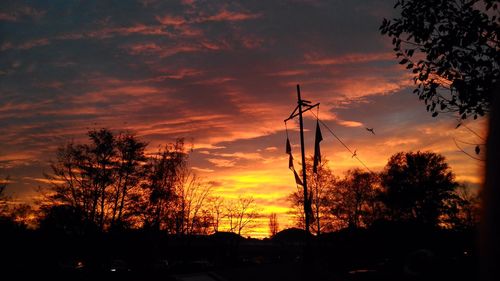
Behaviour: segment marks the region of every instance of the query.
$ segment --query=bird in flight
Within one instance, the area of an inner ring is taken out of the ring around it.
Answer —
[[[375,135],[374,128],[367,128],[365,129]]]

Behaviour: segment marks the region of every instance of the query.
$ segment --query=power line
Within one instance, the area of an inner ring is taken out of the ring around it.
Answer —
[[[464,124],[462,122],[461,126],[465,127],[465,128],[475,135],[479,138],[484,141],[486,141],[485,139],[473,130]]]
[[[480,145],[486,145],[483,143],[475,143],[464,141],[457,139],[456,140],[456,141],[464,144],[473,145],[477,146]]]
[[[486,139],[482,136],[480,135],[475,131],[465,124],[465,120],[461,119],[462,118],[457,118],[453,116],[449,116],[449,117],[454,119],[458,122],[458,126],[457,124],[456,129],[461,126],[465,128],[481,140],[486,142]],[[446,116],[448,116],[447,114]]]
[[[470,154],[463,149],[459,146],[456,139],[454,137],[453,139],[456,146],[461,152],[465,154],[471,158],[476,160],[485,162],[485,160],[483,159],[478,158]]]
[[[360,159],[358,157],[340,138],[330,129],[326,123],[325,123],[320,119],[318,117],[313,111],[310,111],[323,126],[344,146],[344,148],[350,152],[352,156],[362,164],[366,170],[367,170],[371,173],[375,173],[370,169],[369,169],[365,163]]]

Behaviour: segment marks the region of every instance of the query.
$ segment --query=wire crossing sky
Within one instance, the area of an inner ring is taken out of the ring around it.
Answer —
[[[368,167],[357,155],[356,150],[352,151],[333,131],[330,127],[320,119],[319,120],[318,114],[316,114],[313,112],[311,112],[317,119],[339,142],[344,148],[352,154],[352,157],[356,159],[368,172],[373,173]]]

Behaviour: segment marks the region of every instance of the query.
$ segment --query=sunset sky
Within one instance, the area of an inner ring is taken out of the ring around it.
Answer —
[[[456,147],[454,137],[467,152],[473,153],[474,146],[462,142],[476,143],[485,142],[470,132],[469,127],[484,137],[484,120],[468,121],[465,126],[455,129],[457,122],[452,115],[432,118],[421,101],[411,93],[413,84],[410,73],[397,63],[389,39],[380,35],[378,28],[384,18],[396,16],[392,0],[344,0],[326,1],[304,0],[274,1],[164,1],[145,0],[137,1],[1,1],[0,8],[0,153],[1,174],[10,176],[8,191],[18,201],[30,202],[36,194],[35,187],[45,184],[43,172],[49,172],[48,161],[54,159],[56,147],[71,140],[84,141],[87,129],[104,127],[116,130],[130,130],[148,142],[151,150],[182,136],[194,147],[189,163],[200,176],[212,182],[215,192],[231,199],[241,194],[253,196],[264,214],[278,213],[282,228],[291,225],[287,215],[289,205],[285,198],[296,189],[284,147],[286,138],[284,122],[296,105],[296,84],[301,84],[303,99],[321,103],[319,116],[358,156],[372,171],[380,171],[392,154],[402,151],[427,150],[444,154],[459,180],[477,189],[482,179],[482,162],[470,158]],[[335,174],[341,176],[346,169],[363,166],[323,127],[322,151]],[[312,154],[315,119],[311,114],[305,114],[307,154]],[[299,158],[297,122],[287,122],[295,157]],[[375,128],[374,136],[365,127]]]

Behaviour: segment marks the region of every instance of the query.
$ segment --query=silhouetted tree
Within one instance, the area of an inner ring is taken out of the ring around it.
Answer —
[[[112,132],[108,130],[102,129],[100,130],[90,131],[88,135],[91,141],[91,145],[86,146],[86,160],[89,161],[89,165],[84,167],[85,168],[92,171],[93,176],[92,180],[95,190],[92,201],[91,220],[96,220],[101,230],[105,229],[106,206],[108,188],[112,188],[113,180],[114,157],[116,156],[115,142],[115,138]]]
[[[214,217],[212,213],[205,207],[199,211],[197,215],[192,218],[192,229],[190,233],[190,234],[207,235],[214,233],[213,228],[214,221]]]
[[[176,224],[172,232],[179,234],[200,234],[204,232],[207,232],[211,224],[211,217],[207,203],[211,191],[211,187],[208,183],[203,182],[195,175],[189,169],[185,168],[184,171],[179,171],[180,173],[179,183],[175,191],[176,197],[175,195],[173,210],[173,220]]]
[[[473,229],[479,224],[480,212],[480,198],[478,193],[471,192],[470,187],[461,184],[455,191],[452,198],[446,201],[446,212],[443,216],[443,222],[445,227],[449,227],[455,229]]]
[[[458,112],[463,120],[472,114],[474,119],[489,112],[494,89],[500,78],[500,57],[498,53],[500,49],[498,34],[500,27],[497,17],[498,1],[492,0],[439,0],[431,1],[409,0],[397,0],[395,7],[401,8],[401,17],[390,20],[384,19],[380,29],[382,33],[391,37],[395,53],[403,65],[414,73],[414,81],[417,86],[414,91],[427,104],[427,110],[433,112],[433,116],[437,116],[439,112],[448,111]]]
[[[50,210],[52,206],[63,205],[68,205],[80,210],[83,216],[86,221],[91,221],[92,203],[93,198],[97,197],[95,187],[91,180],[94,176],[91,169],[85,169],[87,162],[85,158],[85,147],[82,145],[78,145],[71,142],[63,146],[58,149],[55,162],[51,162],[52,174],[45,174],[46,178],[51,182],[51,189],[45,197],[46,201],[42,202],[42,209]],[[43,188],[40,192],[46,192]]]
[[[146,227],[150,227],[159,230],[175,229],[174,203],[177,198],[176,190],[179,190],[179,186],[183,184],[182,179],[182,174],[185,170],[187,165],[187,154],[184,147],[184,139],[178,139],[175,143],[166,145],[155,154],[148,159],[148,172],[144,183],[143,184],[143,189],[146,194],[143,209],[139,211],[143,217],[143,223]]]
[[[274,237],[279,231],[279,224],[276,213],[271,213],[269,217],[269,233],[270,237]]]
[[[241,236],[243,229],[247,229],[252,227],[252,223],[254,222],[258,215],[258,210],[253,197],[240,196],[238,199],[228,202],[230,203],[226,206],[227,210],[226,217],[230,232],[234,232]]]
[[[39,224],[39,228],[43,231],[54,233],[58,233],[68,235],[82,235],[89,226],[85,225],[89,221],[85,221],[85,217],[81,209],[71,205],[54,205],[45,209],[43,215],[40,220]]]
[[[8,203],[9,202],[11,198],[10,197],[6,195],[5,190],[9,182],[9,176],[3,176],[4,168],[3,164],[4,163],[0,162],[0,218],[4,218],[8,217],[8,212],[9,208]]]
[[[309,198],[311,199],[312,217],[310,218],[312,231],[319,235],[324,231],[330,231],[334,229],[332,214],[330,210],[328,194],[330,194],[336,183],[336,179],[328,165],[328,160],[323,156],[317,168],[317,173],[313,173],[313,165],[314,159],[312,155],[306,159],[306,171],[310,193]],[[305,220],[303,202],[303,190],[297,190],[297,191],[289,195],[288,200],[291,204],[296,221],[297,227],[304,227]]]
[[[291,193],[287,198],[287,200],[290,204],[291,209],[290,209],[289,213],[293,216],[296,227],[304,229],[305,225],[305,217],[303,204],[304,200],[303,197],[303,193],[300,189],[296,191]]]
[[[329,205],[328,194],[335,185],[336,181],[332,171],[328,166],[328,160],[323,156],[317,168],[317,172],[314,174],[312,164],[315,158],[311,157],[306,160],[307,174],[310,184],[311,192],[310,196],[311,200],[311,205],[314,216],[311,221],[313,231],[315,231],[318,236],[324,231],[329,231],[333,230],[331,212],[328,211]]]
[[[69,143],[58,150],[57,158],[51,165],[53,173],[45,176],[51,181],[52,187],[46,194],[46,201],[42,203],[42,209],[47,209],[47,214],[51,214],[52,207],[59,205],[66,205],[80,211],[85,225],[96,226],[102,231],[112,228],[137,227],[142,226],[177,234],[192,234],[196,232],[208,233],[212,218],[205,204],[210,192],[210,186],[196,177],[188,167],[188,155],[185,150],[183,139],[178,139],[175,143],[162,146],[157,153],[146,157],[145,151],[147,144],[137,139],[133,134],[123,133],[116,136],[108,129],[88,131],[90,143],[84,144]]]
[[[0,179],[0,217],[5,217],[7,214],[8,207],[8,203],[9,197],[5,195],[5,189],[7,185],[8,181],[8,177],[4,179]]]
[[[36,227],[38,218],[36,214],[37,214],[36,210],[32,207],[32,205],[25,203],[18,203],[10,209],[9,214],[12,220],[17,224],[25,228],[28,227]]]
[[[111,206],[112,210],[111,223],[111,227],[122,224],[134,215],[133,208],[126,208],[138,203],[140,194],[138,187],[146,172],[144,165],[146,158],[144,150],[147,144],[138,140],[133,134],[123,133],[116,138],[116,151],[117,155],[114,179],[114,183],[112,187],[112,198]]]
[[[31,205],[23,203],[15,202],[12,197],[5,194],[5,190],[9,181],[9,176],[2,178],[0,173],[0,224],[8,225],[12,227],[21,228],[25,228],[28,226],[34,226],[36,220],[32,210]],[[0,166],[0,172],[2,172],[2,166]]]
[[[51,163],[52,173],[45,176],[51,183],[51,189],[45,196],[46,201],[42,203],[42,208],[49,209],[53,206],[62,204],[71,206],[75,209],[79,209],[86,223],[98,226],[101,231],[117,223],[123,224],[125,217],[130,217],[128,210],[131,198],[130,190],[138,186],[143,171],[142,167],[145,159],[144,153],[145,143],[138,141],[132,134],[122,134],[117,138],[110,130],[102,129],[88,131],[89,143],[85,144],[76,144],[71,142],[59,148],[57,152],[56,160]]]
[[[381,198],[384,203],[387,207],[393,220],[402,221],[411,221],[432,226],[438,226],[439,218],[445,211],[446,205],[446,201],[453,197],[453,193],[458,185],[454,180],[454,176],[446,162],[444,157],[438,154],[430,152],[401,152],[391,156],[384,170],[381,175],[383,191]]]
[[[212,217],[212,224],[213,232],[215,233],[219,231],[219,227],[222,220],[224,216],[224,198],[223,198],[219,196],[211,196],[208,201],[208,205],[209,211]]]
[[[379,179],[376,174],[368,172],[364,172],[359,169],[347,170],[343,179],[337,181],[335,187],[330,190],[330,210],[342,227],[356,228],[369,226],[381,212],[381,207],[377,197],[377,191],[379,187]]]

